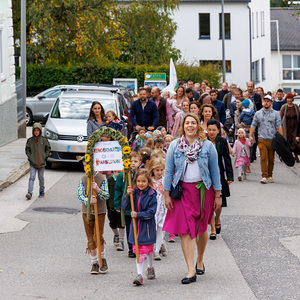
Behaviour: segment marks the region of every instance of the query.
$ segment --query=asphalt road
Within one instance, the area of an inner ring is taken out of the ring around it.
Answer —
[[[180,239],[176,236],[176,243],[168,245],[169,255],[154,263],[156,279],[151,281],[144,278],[144,285],[140,287],[133,286],[132,281],[136,274],[135,260],[127,257],[127,251],[118,252],[112,243],[113,234],[106,221],[105,235],[106,243],[106,252],[109,270],[107,274],[94,276],[90,275],[90,257],[85,253],[86,239],[80,213],[67,214],[36,211],[37,208],[54,207],[80,210],[81,205],[76,196],[78,182],[83,172],[78,166],[57,165],[55,169],[47,170],[45,174],[46,186],[46,197],[41,199],[37,198],[37,180],[35,186],[35,197],[29,201],[24,200],[28,179],[28,175],[0,193],[1,201],[16,201],[12,209],[19,213],[16,217],[12,216],[7,220],[9,232],[0,234],[0,299],[159,299],[233,299],[300,299],[299,281],[300,277],[300,224],[299,177],[295,172],[299,170],[300,166],[290,169],[277,161],[275,168],[275,184],[260,185],[259,163],[255,162],[252,167],[252,173],[248,175],[247,181],[233,183],[231,187],[232,196],[228,200],[228,207],[223,209],[222,218],[222,231],[215,242],[209,240],[204,260],[206,268],[205,276],[198,276],[197,282],[189,285],[182,285],[179,280],[186,275],[186,267],[180,245]]]

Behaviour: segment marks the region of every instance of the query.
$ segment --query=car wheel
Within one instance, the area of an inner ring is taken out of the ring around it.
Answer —
[[[28,126],[31,126],[33,123],[33,118],[32,113],[27,107],[26,112],[26,119],[25,117],[26,121],[26,125]]]
[[[52,165],[52,163],[47,161],[46,162],[46,167],[44,168],[49,169],[51,169]]]

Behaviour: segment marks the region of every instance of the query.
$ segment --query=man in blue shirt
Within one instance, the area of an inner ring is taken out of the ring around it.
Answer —
[[[129,116],[130,120],[137,131],[140,127],[144,127],[148,130],[154,130],[159,120],[159,116],[158,109],[154,101],[151,100],[147,98],[147,93],[145,88],[141,88],[139,91],[139,99],[133,102],[130,112]]]
[[[211,102],[213,106],[217,109],[219,118],[219,121],[223,124],[225,123],[226,117],[225,107],[223,102],[219,100],[217,100],[217,91],[213,89],[210,92]]]

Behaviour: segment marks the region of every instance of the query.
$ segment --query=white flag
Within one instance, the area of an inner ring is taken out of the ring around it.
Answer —
[[[170,62],[170,66],[169,81],[169,85],[161,91],[165,92],[163,91],[175,92],[173,91],[177,89],[177,76],[175,66],[171,57]]]

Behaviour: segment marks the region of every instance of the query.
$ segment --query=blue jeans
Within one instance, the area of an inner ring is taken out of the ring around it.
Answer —
[[[31,166],[30,167],[30,176],[28,186],[28,193],[32,194],[34,185],[35,178],[36,176],[36,172],[38,172],[39,186],[39,191],[40,193],[44,193],[45,189],[44,182],[44,173],[45,167],[39,168],[35,168]]]
[[[132,251],[132,245],[129,241],[129,237],[130,229],[131,219],[132,219],[130,215],[128,216],[129,215],[125,215],[125,219],[126,233],[127,240],[128,246],[129,251]]]

